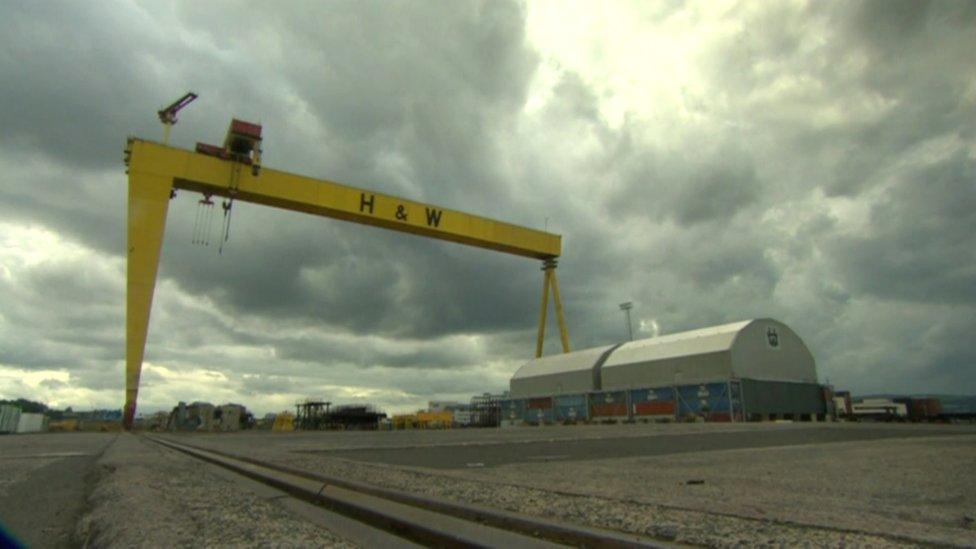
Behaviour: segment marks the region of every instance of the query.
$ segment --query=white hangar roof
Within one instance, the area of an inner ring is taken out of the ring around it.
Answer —
[[[753,379],[817,383],[814,359],[803,341],[786,324],[768,318],[749,320],[629,342],[615,346],[605,346],[530,360],[511,377],[510,386],[512,397],[540,396],[592,391],[688,384],[723,380],[735,377]]]
[[[696,355],[727,351],[731,348],[736,336],[753,321],[749,320],[650,338],[625,343],[616,349],[604,365],[621,364],[632,362],[647,362],[683,356]]]
[[[511,379],[517,379],[580,371],[580,370],[591,371],[602,354],[613,347],[613,345],[602,346],[568,353],[546,356],[532,360],[520,367]]]
[[[595,367],[614,346],[608,345],[562,354],[552,355],[531,360],[517,370],[510,381],[510,387],[513,397],[534,396],[544,396],[560,394],[577,394],[591,391],[594,384]]]

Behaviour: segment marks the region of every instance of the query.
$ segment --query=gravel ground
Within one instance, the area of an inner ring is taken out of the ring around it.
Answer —
[[[26,480],[34,470],[43,468],[61,459],[69,458],[75,454],[99,453],[106,442],[113,436],[99,433],[72,433],[70,434],[44,434],[6,435],[0,436],[0,497],[2,497],[12,485]]]
[[[78,525],[77,537],[91,547],[186,547],[190,546],[225,547],[354,547],[327,531],[293,516],[267,499],[263,499],[215,473],[211,467],[180,453],[162,448],[136,436],[126,434],[120,436],[99,461],[102,475],[90,499],[91,509]]]
[[[388,433],[359,434],[342,443],[342,435],[305,433],[290,438],[267,434],[179,437],[186,441],[324,474],[359,480],[418,493],[605,528],[641,533],[677,542],[718,547],[743,546],[846,546],[865,547],[927,544],[976,547],[976,533],[972,520],[976,514],[976,435],[913,439],[898,439],[758,449],[732,450],[650,457],[569,462],[523,463],[487,469],[436,470],[361,463],[308,452],[312,448],[369,447],[370,435],[380,448],[398,444],[449,444],[450,436],[419,435],[426,439],[383,439]],[[517,433],[485,432],[486,439],[536,437],[561,438],[568,435],[565,429],[549,432]],[[601,428],[585,427],[577,431],[586,438],[603,436]],[[471,431],[463,435],[463,444],[477,444]],[[606,430],[608,436],[620,436],[621,427]],[[649,432],[640,426],[630,433]],[[699,484],[687,484],[688,480],[704,481]]]
[[[97,459],[116,437],[112,433],[47,433],[42,434],[10,435],[0,436],[0,524],[26,547],[41,547],[55,549],[69,549],[79,545],[74,536],[76,524],[84,512],[88,495],[93,487]]]
[[[4,497],[13,485],[24,481],[36,470],[47,466],[58,460],[54,458],[35,458],[33,459],[3,459],[0,463],[0,497]]]

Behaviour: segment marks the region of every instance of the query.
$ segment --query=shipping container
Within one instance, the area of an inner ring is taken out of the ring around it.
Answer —
[[[20,413],[17,429],[16,433],[35,433],[47,431],[47,417],[42,414],[34,413]]]
[[[553,417],[554,421],[558,423],[569,424],[586,421],[588,417],[587,398],[585,394],[579,394],[577,395],[560,395],[554,397]]]
[[[941,413],[941,406],[939,400],[935,398],[903,397],[905,398],[894,398],[894,402],[902,403],[906,405],[908,417],[911,421],[926,421],[938,417]]]
[[[626,391],[608,391],[604,392],[589,393],[590,408],[590,416],[592,419],[605,418],[625,418],[629,417],[628,410],[628,396]]]
[[[634,416],[667,416],[674,417],[677,409],[675,401],[671,400],[658,400],[660,401],[642,402],[636,402],[632,405]]]
[[[557,406],[553,409],[553,413],[555,421],[561,423],[573,423],[587,421],[588,419],[587,408],[585,405],[571,406]]]
[[[737,379],[733,379],[728,382],[731,416],[730,421],[741,422],[745,421],[745,417],[744,402],[742,396],[742,385],[741,381]]]
[[[529,424],[538,425],[551,424],[555,423],[554,409],[550,408],[546,409],[540,408],[528,408],[525,410],[524,421]]]
[[[659,388],[641,389],[630,390],[631,407],[631,411],[634,416],[674,416],[676,411],[675,392],[673,387],[657,387]]]
[[[532,398],[528,399],[527,406],[528,409],[538,409],[547,410],[553,408],[553,399],[550,397],[542,397],[538,398]]]
[[[732,422],[732,416],[730,412],[717,412],[713,411],[708,413],[706,420],[710,422]]]
[[[731,415],[731,405],[729,395],[729,384],[725,382],[688,385],[677,387],[677,411],[679,418],[699,417],[708,420],[714,413],[718,413],[715,418],[723,418],[722,414]]]
[[[577,395],[561,395],[553,397],[555,407],[564,406],[586,406],[586,394],[579,394]]]
[[[16,433],[21,412],[19,408],[11,405],[0,405],[0,433],[7,434]]]
[[[503,423],[507,422],[506,426],[517,423],[523,422],[526,408],[526,401],[522,399],[510,399],[508,400],[500,400],[500,418]]]
[[[472,424],[472,418],[473,412],[469,410],[454,410],[453,415],[453,420],[455,425],[462,426],[468,426]]]

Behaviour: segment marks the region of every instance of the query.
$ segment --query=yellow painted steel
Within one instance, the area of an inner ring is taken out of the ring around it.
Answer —
[[[129,170],[128,206],[127,261],[126,342],[126,395],[124,411],[124,423],[127,428],[131,427],[135,412],[144,351],[162,241],[172,184],[172,180],[164,176]]]
[[[540,316],[537,335],[536,350],[535,356],[538,358],[542,356],[545,333],[546,320],[548,308],[548,297],[550,289],[550,270],[544,267],[543,288],[540,310]]]
[[[555,265],[549,270],[553,295],[553,298],[562,347],[564,353],[569,353],[570,351],[567,329],[565,323],[559,289],[555,271]]]
[[[544,277],[536,345],[536,359],[542,356],[548,307],[548,296],[551,288],[563,352],[566,353],[570,352],[568,333],[565,323],[562,304],[555,272],[556,264],[555,260],[546,260],[543,267]]]
[[[157,175],[171,180],[175,188],[222,196],[234,195],[234,199],[330,217],[543,260],[559,257],[561,248],[561,236],[435,206],[316,179],[264,168],[256,176],[249,170],[241,170],[236,180],[236,192],[231,184],[235,163],[210,156],[133,138],[129,143],[129,161],[130,173],[136,172]]]
[[[126,428],[131,428],[136,408],[140,377],[169,199],[172,189],[182,189],[349,221],[543,260],[546,267],[537,356],[541,356],[549,286],[552,281],[564,353],[569,350],[553,268],[562,248],[560,236],[436,206],[270,169],[242,169],[239,163],[130,137],[125,153],[128,177],[128,197],[126,339],[126,396],[123,421]]]

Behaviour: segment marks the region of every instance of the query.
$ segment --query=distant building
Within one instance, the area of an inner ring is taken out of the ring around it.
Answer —
[[[851,393],[848,391],[838,391],[834,393],[835,409],[838,417],[849,417],[853,415],[852,400]]]
[[[34,413],[21,413],[18,419],[17,433],[33,433],[46,432],[48,429],[48,419],[44,414]]]
[[[471,425],[472,421],[472,416],[473,412],[469,409],[455,409],[453,412],[453,425],[460,427],[466,427]]]
[[[429,401],[427,411],[432,412],[452,411],[467,406],[459,402],[453,401]]]
[[[245,411],[244,406],[236,404],[226,404],[218,406],[215,415],[218,417],[216,426],[219,431],[227,432],[240,430]]]
[[[16,433],[21,413],[20,409],[16,406],[3,404],[5,405],[0,405],[0,434],[7,434]]]
[[[889,398],[864,398],[853,402],[852,407],[852,416],[859,419],[877,419],[881,420],[902,419],[908,419],[908,408],[905,403],[897,402]]]
[[[500,425],[501,409],[501,401],[510,398],[510,391],[504,391],[503,393],[497,394],[485,393],[472,397],[470,403],[471,417],[469,425],[479,427],[496,427]]]

